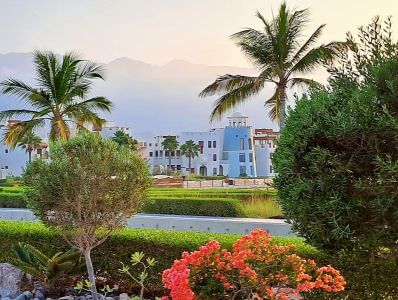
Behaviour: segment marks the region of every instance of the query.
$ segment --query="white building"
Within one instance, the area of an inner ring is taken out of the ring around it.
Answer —
[[[229,125],[224,128],[216,129],[211,129],[205,132],[183,132],[175,136],[180,146],[190,140],[199,146],[200,150],[199,156],[192,159],[191,166],[191,173],[208,176],[215,175],[223,175],[231,177],[247,176],[251,177],[264,176],[274,176],[271,161],[271,154],[274,150],[274,143],[270,148],[267,144],[262,147],[263,139],[262,132],[274,131],[270,129],[261,129],[253,131],[252,127],[248,125],[248,118],[240,113],[234,113],[229,119]],[[157,174],[164,174],[169,164],[169,153],[163,149],[162,142],[168,135],[159,135],[147,142],[147,159],[152,173]],[[189,159],[181,154],[180,150],[170,152],[171,162],[170,168],[178,173],[189,174]],[[276,138],[279,134],[274,133]]]

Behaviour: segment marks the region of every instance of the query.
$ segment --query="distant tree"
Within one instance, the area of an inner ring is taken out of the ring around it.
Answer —
[[[175,151],[177,150],[179,146],[179,142],[177,140],[175,136],[168,136],[166,137],[165,137],[161,144],[164,150],[167,151],[168,151],[169,155],[168,154],[169,163],[168,167],[170,171],[171,165],[171,152]]]
[[[271,119],[279,122],[280,127],[283,128],[285,121],[285,115],[287,96],[287,88],[297,86],[319,86],[320,84],[311,79],[300,77],[307,75],[318,67],[331,60],[337,55],[342,44],[335,42],[313,48],[312,46],[317,42],[326,24],[318,27],[305,42],[301,40],[309,23],[308,10],[288,10],[286,3],[282,3],[276,16],[269,22],[260,12],[256,13],[263,26],[262,30],[248,28],[234,34],[231,37],[249,59],[261,72],[258,76],[247,76],[226,74],[217,78],[215,82],[208,86],[200,93],[200,97],[212,96],[218,94],[223,94],[217,101],[211,115],[211,120],[219,119],[232,108],[250,99],[261,91],[267,82],[275,85],[275,91],[271,98],[265,101],[265,106],[271,109],[269,113]]]
[[[112,141],[93,134],[84,134],[64,142],[59,141],[51,145],[51,161],[34,160],[27,168],[24,174],[24,181],[27,187],[26,191],[28,202],[35,215],[44,223],[56,229],[69,244],[80,249],[85,258],[88,274],[92,287],[92,298],[96,300],[97,296],[94,273],[91,257],[91,251],[106,240],[112,232],[119,228],[123,227],[128,218],[138,210],[146,197],[146,190],[150,183],[149,171],[145,162],[126,147],[121,147]]]
[[[29,159],[29,163],[31,163],[32,152],[40,147],[42,143],[42,139],[38,136],[36,135],[32,132],[27,132],[18,143],[18,147],[22,148],[23,149],[28,153]]]
[[[112,138],[112,140],[122,146],[126,146],[130,148],[130,149],[134,151],[137,150],[138,146],[138,142],[137,140],[132,138],[129,134],[121,130],[117,130]]]
[[[189,162],[189,174],[191,174],[191,160],[199,155],[200,150],[199,146],[195,144],[193,140],[188,140],[187,142],[180,146],[181,154],[185,155],[188,158]]]
[[[100,125],[105,121],[98,115],[98,111],[109,112],[112,106],[111,102],[104,97],[98,97],[88,98],[94,79],[103,79],[103,66],[80,59],[76,54],[70,53],[65,54],[61,60],[55,53],[35,51],[34,56],[34,61],[38,86],[35,88],[17,79],[8,79],[1,83],[3,94],[15,96],[26,102],[29,108],[0,111],[0,121],[23,115],[29,116],[28,120],[17,123],[11,126],[4,136],[4,141],[14,148],[25,134],[45,125],[49,120],[51,128],[49,137],[51,141],[56,140],[68,140],[70,136],[70,127],[73,123],[79,128],[85,124]]]

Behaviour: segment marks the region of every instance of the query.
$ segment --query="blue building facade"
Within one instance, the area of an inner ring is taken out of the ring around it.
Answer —
[[[228,166],[229,171],[228,174],[231,177],[247,176],[252,177],[257,177],[256,162],[253,140],[253,135],[252,128],[247,123],[247,117],[246,117],[239,113],[234,113],[229,119],[229,126],[226,126],[224,130],[223,147],[223,160]]]

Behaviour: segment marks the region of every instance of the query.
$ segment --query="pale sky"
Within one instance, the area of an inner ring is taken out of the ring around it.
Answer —
[[[254,16],[257,9],[267,17],[271,16],[272,10],[276,12],[281,2],[276,0],[114,0],[1,0],[0,21],[1,33],[0,53],[19,52],[30,52],[35,49],[50,49],[61,54],[70,50],[79,51],[85,58],[106,63],[118,57],[127,57],[155,64],[164,64],[174,59],[181,59],[196,63],[212,65],[248,66],[247,62],[233,43],[227,37],[245,27],[256,27],[260,25]],[[354,31],[357,27],[368,23],[374,15],[393,16],[395,40],[398,32],[398,0],[289,0],[287,6],[301,8],[310,8],[312,22],[310,30],[323,23],[328,24],[320,41],[342,40],[348,30]]]

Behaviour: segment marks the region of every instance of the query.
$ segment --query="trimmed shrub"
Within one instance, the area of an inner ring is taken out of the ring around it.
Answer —
[[[24,194],[22,193],[11,192],[7,191],[8,192],[0,192],[0,208],[26,208],[26,202],[24,196]]]
[[[218,240],[224,248],[231,249],[232,244],[238,239],[239,235],[162,230],[144,229],[123,229],[111,235],[106,242],[93,250],[93,261],[97,271],[97,275],[108,279],[110,283],[117,283],[123,286],[130,281],[117,270],[121,267],[120,262],[129,262],[131,253],[138,251],[144,252],[149,257],[153,257],[158,262],[150,274],[148,281],[148,287],[153,290],[162,289],[161,275],[163,271],[171,266],[176,259],[180,258],[183,251],[193,251],[211,240]],[[16,258],[11,252],[11,245],[19,241],[30,244],[47,254],[68,250],[70,246],[66,244],[60,235],[54,232],[40,223],[24,222],[0,221],[0,263],[5,262],[16,264]],[[321,253],[314,248],[304,243],[303,239],[282,237],[274,237],[273,241],[279,245],[287,245],[292,244],[296,246],[297,254],[305,258],[315,258],[322,257]]]
[[[226,198],[187,198],[183,197],[179,198],[173,197],[152,197],[142,206],[141,212],[147,213],[158,214],[190,215],[197,216],[208,216],[231,217],[244,217],[244,212],[238,199]]]

